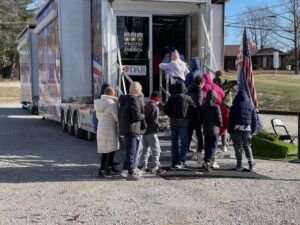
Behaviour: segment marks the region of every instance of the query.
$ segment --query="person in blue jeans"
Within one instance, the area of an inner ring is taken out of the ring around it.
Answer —
[[[218,139],[219,135],[220,127],[222,127],[222,119],[220,107],[216,104],[217,99],[218,101],[218,96],[216,92],[212,90],[211,90],[207,92],[206,100],[205,103],[201,106],[200,111],[200,119],[202,126],[203,124],[204,141],[205,145],[204,150],[205,148],[205,154],[203,166],[206,171],[210,172],[214,162],[217,149],[218,145]]]
[[[145,117],[144,111],[143,104],[139,98],[142,92],[142,88],[141,84],[137,82],[133,82],[130,86],[130,94],[120,96],[119,101],[120,106],[118,111],[119,131],[120,136],[124,136],[126,155],[125,164],[124,168],[128,169],[127,179],[132,181],[139,180],[139,176],[136,172],[138,158],[137,157],[139,145],[139,138],[142,132],[143,128],[143,124]]]
[[[188,127],[188,119],[190,115],[191,109],[195,108],[195,105],[191,97],[185,94],[186,90],[185,84],[179,81],[175,83],[174,88],[174,92],[165,104],[164,109],[165,114],[170,117],[171,135],[171,140],[172,148],[171,146],[172,164],[172,169],[182,169],[186,167],[185,162],[185,156],[189,148]],[[181,143],[181,147],[179,150],[178,138],[180,137]]]

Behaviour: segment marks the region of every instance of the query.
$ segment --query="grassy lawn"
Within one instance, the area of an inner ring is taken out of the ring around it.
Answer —
[[[290,72],[283,71],[285,72],[278,71],[278,75],[274,75],[274,71],[254,71],[255,83],[258,95],[259,105],[259,109],[277,110],[288,111],[300,111],[300,75],[295,75]],[[231,72],[224,75],[229,79],[236,79],[236,72]]]
[[[3,80],[5,81],[0,81],[0,103],[20,103],[20,82],[16,80],[11,81],[9,80]]]

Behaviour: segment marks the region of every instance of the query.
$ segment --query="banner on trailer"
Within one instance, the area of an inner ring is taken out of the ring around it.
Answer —
[[[63,102],[73,102],[79,99],[83,104],[86,98],[86,101],[91,101],[92,91],[92,83],[91,68],[92,64],[91,55],[91,8],[90,1],[82,0],[72,0],[71,5],[69,0],[60,0],[60,14],[61,49],[62,65],[61,69],[62,75],[62,98]]]
[[[93,98],[95,99],[100,98],[101,93],[101,87],[103,83],[104,77],[103,78],[102,57],[102,35],[101,14],[101,0],[93,0],[92,3],[92,44],[93,66],[92,70],[93,72]]]
[[[123,67],[123,71],[125,75],[134,76],[146,76],[147,74],[147,66],[145,65],[124,65]]]
[[[41,114],[45,114],[50,115],[55,118],[60,118],[61,93],[60,60],[60,54],[58,28],[58,23],[57,19],[56,19],[46,27],[43,30],[37,37],[38,41],[39,68],[39,110]],[[47,10],[44,12],[47,13]]]

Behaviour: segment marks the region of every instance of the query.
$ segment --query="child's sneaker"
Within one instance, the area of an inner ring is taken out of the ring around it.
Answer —
[[[141,170],[137,168],[136,168],[134,172],[134,174],[139,175],[137,176],[142,176],[144,172]]]
[[[242,172],[243,168],[240,166],[236,166],[235,171]]]
[[[182,164],[179,164],[175,165],[175,169],[176,168],[180,170],[184,169],[184,165]]]
[[[214,169],[218,169],[220,167],[218,163],[217,165],[217,162],[213,161],[211,165],[211,168]]]
[[[203,163],[203,167],[207,172],[211,172],[212,171],[211,167],[211,163],[209,162],[205,162]]]
[[[138,177],[138,175],[134,173],[135,174],[130,175],[130,174],[127,175],[126,180],[131,181],[137,181],[141,179],[139,175]]]
[[[126,178],[128,175],[128,171],[127,170],[123,170],[122,172],[121,170],[120,176],[124,178]]]
[[[162,174],[166,172],[166,171],[158,167],[156,167],[152,169],[152,173],[155,174]]]
[[[226,145],[222,145],[224,146],[221,146],[221,151],[223,152],[227,152],[228,150]]]
[[[254,171],[256,166],[256,162],[254,161],[250,161],[248,162],[249,166],[249,170],[251,171]]]
[[[175,166],[171,166],[170,169],[170,170],[174,171],[178,170]]]
[[[151,173],[153,170],[149,168],[144,168],[142,171],[145,173]]]
[[[104,170],[100,170],[100,168],[94,175],[95,177],[100,178],[104,176],[105,171]]]

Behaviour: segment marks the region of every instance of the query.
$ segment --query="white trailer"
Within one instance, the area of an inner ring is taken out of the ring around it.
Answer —
[[[145,97],[148,97],[153,90],[160,90],[158,65],[164,56],[167,46],[176,47],[188,60],[194,57],[200,57],[204,71],[214,71],[223,67],[224,18],[224,8],[225,0],[146,0],[49,0],[39,12],[36,17],[37,25],[35,31],[37,35],[39,56],[39,81],[40,87],[39,112],[47,118],[61,122],[63,130],[80,137],[86,132],[89,138],[96,132],[97,124],[93,107],[93,99],[100,98],[100,88],[103,83],[108,83],[123,92],[127,90],[129,83],[133,81],[138,81],[142,84]]]
[[[19,67],[21,86],[21,103],[23,108],[28,108],[31,112],[33,114],[38,112],[39,86],[38,77],[38,58],[36,36],[33,31],[35,27],[34,25],[27,25],[17,38],[19,56],[19,60],[20,64]]]

